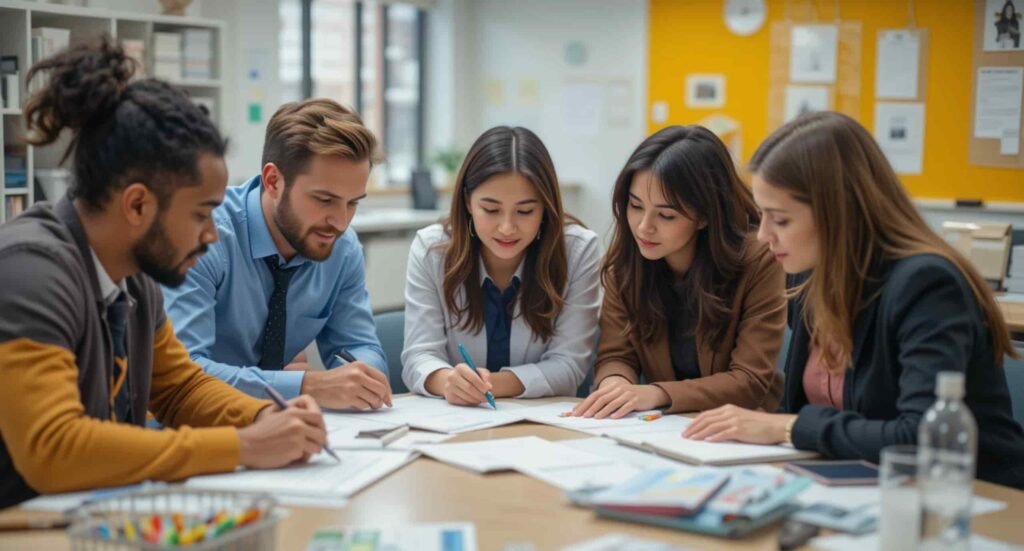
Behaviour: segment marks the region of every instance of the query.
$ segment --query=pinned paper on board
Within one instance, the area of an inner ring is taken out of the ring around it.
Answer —
[[[602,118],[603,96],[603,86],[595,82],[577,82],[566,82],[562,87],[561,103],[562,127],[572,134],[585,137],[591,137],[599,133]]]
[[[838,36],[838,27],[834,25],[795,25],[791,28],[790,41],[790,81],[802,83],[813,83],[832,84],[836,82],[837,68]]]
[[[830,106],[829,88],[825,86],[790,85],[786,87],[785,101],[784,122],[789,122],[804,113],[829,110]]]
[[[657,124],[663,124],[668,121],[669,111],[668,102],[663,101],[656,101],[651,104],[651,121]]]
[[[986,0],[983,39],[983,51],[1024,51],[1024,43],[1021,39],[1021,30],[1024,25],[1024,14],[1020,10],[1024,5],[1024,0]]]
[[[877,102],[875,112],[875,137],[896,172],[902,174],[922,174],[924,143],[924,103],[899,103]]]
[[[505,84],[503,80],[497,79],[487,79],[484,84],[484,94],[485,104],[492,107],[499,107],[505,105]]]
[[[1006,147],[1001,149],[1010,150],[1015,138],[1019,141],[1022,94],[1024,90],[1024,67],[980,67],[978,71],[975,110],[974,138],[991,138],[1009,142]]]
[[[891,30],[889,31],[879,31],[877,43],[876,82],[876,99],[917,99],[920,66],[921,46],[920,32],[915,30]]]
[[[633,121],[633,90],[632,81],[623,79],[624,80],[612,80],[606,86],[606,95],[605,104],[606,118],[608,126],[614,128],[622,128],[631,126]]]

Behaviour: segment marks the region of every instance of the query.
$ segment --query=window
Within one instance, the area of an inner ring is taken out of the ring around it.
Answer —
[[[408,183],[413,170],[423,165],[423,123],[422,78],[425,11],[413,5],[377,0],[282,0],[279,8],[283,29],[280,39],[280,75],[283,101],[293,101],[308,97],[327,97],[354,107],[381,143],[386,159],[384,170],[379,173],[383,179],[378,185],[403,185]],[[304,40],[308,37],[310,51],[307,75],[305,66]],[[303,9],[309,9],[309,18],[304,18]]]

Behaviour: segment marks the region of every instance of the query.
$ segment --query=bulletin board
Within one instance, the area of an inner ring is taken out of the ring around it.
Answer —
[[[837,111],[856,119],[861,119],[861,88],[862,26],[859,21],[820,21],[813,24],[835,24],[838,28],[838,38],[835,83],[822,85],[828,88],[830,110]],[[785,99],[787,88],[791,83],[790,76],[791,32],[794,25],[807,25],[808,22],[796,22],[788,20],[772,22],[770,49],[770,82],[768,92],[768,129],[775,129],[785,122]]]
[[[974,165],[992,167],[1024,169],[1024,146],[1018,146],[1018,155],[1005,155],[1000,153],[1000,139],[975,137],[974,124],[978,90],[978,69],[982,67],[1024,67],[1024,51],[985,51],[983,45],[986,23],[986,0],[975,0],[975,17],[973,47],[971,111],[971,123],[969,129],[969,162]],[[1024,188],[1024,173],[1021,173],[1021,187]]]

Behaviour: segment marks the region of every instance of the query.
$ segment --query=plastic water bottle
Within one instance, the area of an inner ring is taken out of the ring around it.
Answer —
[[[919,426],[918,441],[918,477],[921,502],[921,524],[920,549],[953,551],[969,549],[970,531],[970,511],[977,451],[977,426],[973,416],[962,400],[965,392],[964,374],[957,372],[942,372],[938,375],[936,388],[937,400],[927,412]]]

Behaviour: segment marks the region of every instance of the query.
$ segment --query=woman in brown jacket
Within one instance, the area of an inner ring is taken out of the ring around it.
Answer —
[[[632,411],[665,408],[667,412],[700,411],[728,404],[774,411],[782,397],[783,379],[775,364],[782,340],[786,318],[784,273],[766,246],[757,243],[755,233],[760,219],[749,189],[740,181],[726,147],[713,133],[699,126],[675,126],[661,130],[639,145],[617,179],[613,196],[616,231],[601,272],[605,295],[600,320],[601,335],[595,374],[595,391],[573,411],[584,417],[620,417]]]

